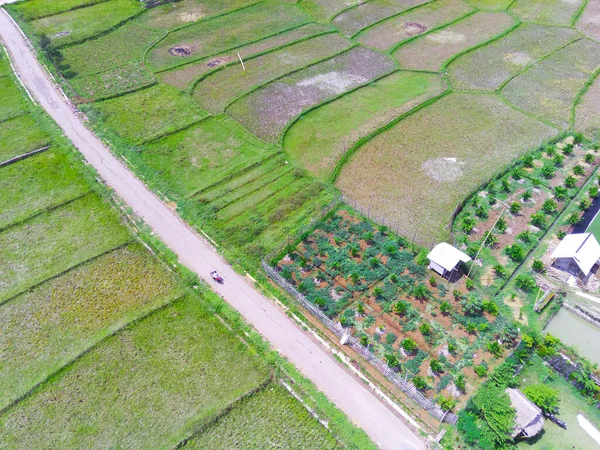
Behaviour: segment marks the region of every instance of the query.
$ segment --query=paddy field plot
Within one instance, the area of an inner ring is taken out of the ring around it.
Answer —
[[[181,129],[208,116],[207,112],[201,109],[192,99],[171,87],[160,84],[137,92],[94,104],[92,109],[101,123],[101,127],[105,126],[115,131],[130,143],[141,143]]]
[[[29,24],[34,32],[39,35],[44,34],[57,46],[62,46],[86,39],[108,30],[144,10],[143,4],[136,0],[111,0],[104,2],[46,17],[32,21]]]
[[[428,245],[432,239],[448,238],[451,215],[458,204],[483,182],[489,179],[527,150],[552,137],[556,131],[552,128],[515,111],[496,97],[470,94],[451,94],[405,118],[392,128],[378,135],[359,148],[351,159],[343,166],[336,184],[354,200],[378,214],[407,233],[414,234]]]
[[[0,436],[0,448],[22,447],[35,449],[40,443],[53,448],[109,448],[118,446],[125,448],[172,448],[190,435],[200,421],[209,420],[241,396],[259,387],[268,380],[268,368],[258,357],[249,353],[241,342],[234,336],[213,316],[205,312],[198,299],[189,297],[176,302],[102,342],[0,418],[3,432]]]
[[[6,161],[15,157],[43,147],[49,144],[50,140],[48,133],[43,130],[38,126],[35,118],[28,113],[0,123],[0,162]]]
[[[12,223],[19,222],[45,210],[59,205],[80,196],[89,191],[88,183],[82,177],[80,171],[73,168],[69,159],[65,154],[65,149],[53,148],[45,152],[30,157],[24,160],[11,164],[0,169],[0,213],[0,229],[4,229]]]
[[[0,308],[0,323],[3,331],[0,337],[0,408],[3,408],[111,333],[138,317],[176,297],[181,290],[172,273],[140,245],[134,244],[109,252],[4,303]]]
[[[360,34],[357,39],[362,45],[382,51],[390,51],[400,43],[438,27],[456,20],[474,9],[461,0],[438,0],[389,19],[377,24]]]
[[[441,93],[445,87],[441,78],[433,74],[397,72],[313,110],[304,115],[288,129],[283,141],[284,150],[290,157],[322,180],[327,180],[345,151],[352,147],[357,141],[375,131],[434,95]]]
[[[578,33],[569,28],[546,27],[530,24],[524,24],[504,37],[485,46],[476,49],[461,56],[450,64],[448,68],[448,77],[452,87],[458,90],[494,91],[513,76],[538,60],[564,46],[578,37]]]
[[[291,4],[271,3],[260,3],[250,7],[222,16],[202,21],[180,29],[171,33],[150,50],[147,56],[147,62],[154,70],[162,70],[181,65],[185,63],[221,53],[235,47],[262,39],[305,24],[310,21],[309,15],[295,5]]]
[[[128,229],[121,224],[117,214],[106,206],[100,198],[91,194],[0,232],[0,303],[13,296],[92,257],[121,245],[131,239]]]
[[[11,4],[7,5],[9,10],[15,11],[22,18],[27,21],[58,14],[70,10],[87,6],[104,1],[105,0],[55,0],[51,1],[43,0],[30,0],[23,2],[19,2],[15,4]]]
[[[0,77],[3,77],[11,74],[11,70],[10,63],[7,56],[5,55],[4,51],[1,46],[0,49]]]
[[[349,48],[353,44],[348,40],[336,34],[328,34],[300,42],[249,60],[245,60],[245,70],[238,64],[229,66],[206,77],[195,87],[193,95],[200,105],[213,113],[218,113],[223,111],[227,105],[255,88],[303,67],[331,57]]]
[[[569,26],[581,8],[586,2],[586,0],[515,0],[510,6],[509,11],[524,21],[552,25],[558,25]]]
[[[357,5],[364,4],[367,0],[301,0],[300,3],[305,10],[318,22],[327,22],[335,16],[345,10]]]
[[[189,450],[199,450],[203,449],[224,450],[235,448],[280,448],[314,450],[336,449],[341,448],[334,438],[332,434],[323,427],[314,427],[315,419],[300,403],[294,400],[283,386],[273,384],[269,385],[266,389],[243,400],[229,413],[188,442],[182,449]]]
[[[423,4],[427,3],[430,0],[371,0],[341,13],[333,19],[332,24],[339,28],[346,36],[350,37],[355,35],[362,30],[382,20]]]
[[[0,122],[4,121],[25,113],[28,109],[27,104],[19,88],[11,76],[0,77]]]
[[[600,45],[588,39],[581,39],[567,46],[541,61],[513,79],[502,90],[503,95],[513,104],[519,108],[538,117],[549,121],[562,128],[568,128],[573,104],[579,92],[593,75],[600,67]]]
[[[600,40],[600,2],[588,1],[583,11],[576,24],[578,30],[595,40]]]
[[[157,75],[163,82],[174,86],[182,90],[185,90],[192,86],[194,81],[211,72],[213,72],[223,67],[240,64],[237,53],[245,60],[252,57],[304,39],[334,31],[333,27],[313,23],[309,23],[300,27],[261,40],[257,42],[242,46],[221,54],[198,61],[170,70],[158,73]]]
[[[600,140],[600,77],[596,77],[593,82],[582,96],[575,108],[574,114],[575,122],[575,129],[585,134],[589,137],[595,140]]]
[[[444,63],[453,56],[489,40],[507,30],[516,23],[514,19],[506,13],[498,12],[478,12],[437,31],[432,32],[406,43],[400,47],[393,54],[402,68],[435,71],[439,71]]]
[[[488,10],[497,11],[506,10],[514,0],[465,0],[470,4],[474,6],[483,10]]]
[[[303,111],[393,71],[395,67],[392,61],[384,55],[362,47],[355,47],[344,53],[277,80],[249,94],[232,104],[226,111],[255,135],[274,143],[290,121]]]

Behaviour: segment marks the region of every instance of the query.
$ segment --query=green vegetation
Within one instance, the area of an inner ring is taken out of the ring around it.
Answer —
[[[21,93],[20,89],[11,76],[0,77],[0,92],[2,100],[0,104],[0,124],[7,120],[25,113],[27,110],[27,104]]]
[[[571,0],[566,2],[563,0],[515,0],[511,5],[509,11],[517,16],[523,21],[539,23],[551,25],[560,25],[567,26],[571,25],[575,16],[586,2],[583,0]]]
[[[50,142],[50,138],[46,132],[36,125],[36,120],[31,114],[26,114],[0,123],[0,163],[20,155],[44,147]]]
[[[67,11],[88,6],[105,0],[54,0],[50,2],[46,0],[31,0],[24,2],[20,2],[14,5],[9,5],[9,8],[25,20],[28,21],[44,17],[58,14]]]

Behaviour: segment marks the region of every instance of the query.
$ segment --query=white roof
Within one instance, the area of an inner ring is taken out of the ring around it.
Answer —
[[[544,421],[541,409],[527,399],[525,395],[520,390],[508,388],[504,391],[506,391],[509,396],[512,405],[515,409],[516,413],[515,422],[515,427],[512,434],[513,438],[521,434],[525,437],[532,437],[536,435],[543,429]]]
[[[551,255],[552,258],[572,258],[577,264],[586,277],[600,257],[600,245],[591,233],[581,233],[579,234],[572,234],[565,237]]]
[[[466,254],[447,243],[443,242],[436,245],[428,255],[427,258],[431,261],[437,264],[446,270],[449,271],[453,270],[459,262],[467,262],[472,259]]]

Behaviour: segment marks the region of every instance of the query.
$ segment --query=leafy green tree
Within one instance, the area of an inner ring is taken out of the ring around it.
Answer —
[[[576,212],[572,212],[567,218],[567,223],[570,225],[575,225],[580,222],[581,218],[580,213]]]
[[[558,154],[556,154],[553,159],[553,164],[557,167],[562,167],[564,163],[564,159],[565,159],[564,155]]]
[[[542,211],[547,214],[553,214],[557,211],[558,207],[558,206],[557,202],[551,199],[546,199],[542,206]]]
[[[522,198],[525,202],[527,202],[532,198],[532,194],[531,190],[527,190],[523,193]]]
[[[512,170],[511,174],[512,178],[517,181],[522,179],[523,177],[523,172],[524,172],[521,167],[516,167]]]
[[[483,433],[483,437],[488,444],[484,448],[497,449],[505,449],[512,439],[512,434],[515,424],[516,413],[514,408],[511,403],[510,399],[502,387],[490,383],[483,385],[479,391],[472,399],[472,403],[478,417],[486,423],[487,427]]]
[[[492,301],[484,301],[483,304],[483,310],[487,312],[493,316],[497,316],[499,312],[499,309],[497,305]]]
[[[543,228],[546,224],[546,218],[543,213],[540,211],[531,215],[530,220],[532,225],[533,225],[539,228]]]
[[[461,229],[466,235],[470,234],[474,227],[476,223],[475,219],[469,216],[467,216],[463,218],[461,225]]]
[[[439,394],[435,399],[438,404],[443,410],[450,411],[454,409],[458,402],[457,400],[450,396],[446,396]]]
[[[444,314],[448,314],[452,309],[451,304],[447,301],[442,301],[439,308],[442,313]]]
[[[479,366],[475,366],[474,369],[475,372],[478,376],[483,378],[483,377],[487,376],[488,369],[486,366],[482,365],[477,365]]]
[[[547,156],[550,158],[556,155],[556,148],[552,145],[548,145],[544,150]]]
[[[567,188],[571,188],[575,187],[577,180],[573,175],[568,175],[565,179],[564,183]]]
[[[574,148],[573,144],[568,144],[563,147],[563,152],[566,156],[570,156],[573,152]]]
[[[520,274],[515,279],[515,286],[520,289],[526,292],[530,292],[535,288],[536,284],[535,279],[531,275],[525,274]]]
[[[512,190],[511,189],[510,181],[506,177],[501,179],[501,188],[503,192],[508,193]]]
[[[493,269],[495,273],[498,278],[505,278],[507,274],[507,270],[506,269],[503,265],[499,264],[496,264],[493,268]]]
[[[483,236],[483,239],[485,243],[485,246],[489,248],[495,248],[498,244],[499,241],[497,236],[495,235],[490,231],[486,231]]]
[[[523,249],[519,244],[515,243],[511,245],[506,247],[506,252],[510,259],[518,263],[523,261],[525,255]]]
[[[442,373],[445,371],[443,363],[436,359],[432,359],[430,362],[430,366],[431,370],[435,373]]]
[[[527,168],[533,168],[534,166],[534,157],[531,155],[527,155],[523,157],[523,166]]]
[[[538,259],[535,259],[532,264],[532,269],[536,272],[540,273],[544,273],[545,271],[545,266],[542,260]]]
[[[469,322],[466,326],[466,331],[470,334],[474,333],[477,329],[477,325],[475,323],[471,322]]]
[[[393,353],[389,352],[384,355],[384,357],[388,366],[388,367],[393,368],[397,367],[399,365],[399,361],[398,358],[395,353]]]
[[[592,204],[592,202],[591,198],[587,197],[585,198],[584,198],[580,201],[579,208],[580,210],[584,211],[590,208]]]
[[[554,166],[549,164],[545,164],[542,168],[540,173],[545,179],[549,179],[553,178],[555,174],[555,170],[556,170]]]
[[[431,293],[430,292],[424,284],[419,284],[414,288],[412,293],[415,298],[420,300],[424,300],[428,298],[429,297]]]
[[[461,373],[454,381],[455,386],[463,393],[466,393],[466,383],[464,375]]]
[[[581,165],[577,165],[573,167],[573,173],[577,176],[582,176],[586,173],[585,172],[584,168]]]
[[[411,353],[415,351],[417,347],[417,343],[411,338],[407,338],[403,340],[401,344],[405,351],[409,353]]]
[[[598,186],[593,186],[588,189],[588,194],[591,198],[595,198],[597,197],[599,193],[599,189]]]
[[[360,336],[360,342],[362,346],[367,347],[369,343],[368,336],[365,334],[364,334]]]
[[[596,158],[596,156],[595,155],[591,153],[587,153],[584,158],[584,161],[588,164],[592,164],[595,162]]]
[[[488,343],[487,348],[490,353],[496,358],[500,358],[502,356],[503,352],[503,347],[497,342],[499,341],[491,341],[493,342]]]
[[[408,311],[410,304],[403,300],[401,300],[395,303],[393,308],[394,312],[400,315],[404,315]]]
[[[481,299],[475,294],[471,294],[468,298],[461,303],[464,311],[466,315],[474,316],[482,314],[483,308],[483,303]]]
[[[430,325],[428,323],[424,323],[420,325],[419,329],[422,335],[423,334],[424,336],[428,336],[430,335],[432,330]]]
[[[517,201],[510,203],[510,210],[511,214],[516,215],[521,212],[522,207],[521,203]]]
[[[526,386],[523,390],[523,392],[527,398],[541,409],[548,414],[554,414],[558,412],[559,402],[560,400],[558,391],[545,384],[535,384]]]
[[[365,307],[364,303],[359,301],[357,304],[357,311],[360,315],[364,315],[365,313]]]
[[[479,206],[475,211],[475,215],[481,219],[487,219],[488,215],[487,211],[483,206]]]
[[[562,186],[556,186],[554,189],[554,195],[556,199],[561,200],[567,198],[568,194],[568,190],[566,187]]]
[[[421,391],[426,390],[430,387],[429,386],[427,382],[424,377],[419,376],[415,376],[412,380],[413,383],[416,388]]]
[[[525,243],[526,244],[531,244],[534,240],[534,235],[531,231],[527,230],[526,230],[517,235],[517,239]]]
[[[502,234],[504,234],[506,232],[507,228],[507,222],[503,218],[499,218],[496,223],[496,224],[495,228]]]

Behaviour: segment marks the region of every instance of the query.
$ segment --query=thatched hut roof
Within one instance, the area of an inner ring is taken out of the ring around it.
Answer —
[[[512,406],[515,408],[516,412],[515,427],[512,436],[513,438],[518,437],[530,438],[536,435],[542,430],[544,423],[543,415],[541,409],[534,404],[520,391],[516,389],[507,388],[506,391],[510,398]]]

